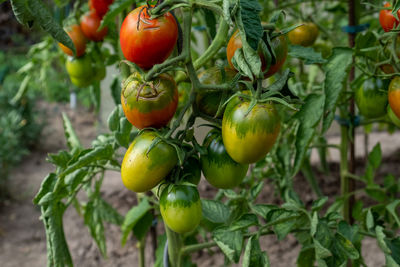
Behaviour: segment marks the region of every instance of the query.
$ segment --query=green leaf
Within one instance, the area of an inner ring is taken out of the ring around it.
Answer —
[[[52,192],[57,181],[57,176],[55,173],[51,173],[47,175],[42,182],[42,183],[38,192],[33,200],[33,203],[37,205],[40,201],[47,193]]]
[[[18,22],[26,27],[31,27],[33,23],[34,19],[34,18],[27,5],[28,0],[10,0],[11,6],[14,14]]]
[[[275,210],[271,212],[270,211],[269,217],[271,217],[267,221],[267,223],[271,225],[271,224],[274,225],[274,231],[276,234],[278,238],[278,240],[281,240],[286,237],[289,232],[295,227],[297,222],[296,218],[292,218],[292,216],[296,214],[296,213],[289,211],[284,210],[282,209],[278,209],[280,210]]]
[[[61,168],[66,168],[68,164],[68,163],[71,159],[71,155],[66,151],[61,151],[57,154],[48,154],[48,156],[47,161]]]
[[[380,226],[376,226],[375,230],[377,238],[377,241],[379,246],[385,254],[390,254],[391,252],[387,245],[386,244],[385,240],[386,236],[383,231],[383,228]]]
[[[156,259],[154,265],[154,267],[165,267],[163,263],[164,255],[164,250],[167,239],[165,232],[164,234],[158,236],[157,239],[157,248],[155,254]]]
[[[219,228],[217,228],[212,234],[213,239],[217,244],[222,251],[227,257],[229,260],[237,263],[239,260],[241,253],[242,249],[243,237],[241,231],[230,231],[229,228],[223,227]]]
[[[297,133],[295,145],[296,147],[296,152],[295,156],[294,165],[292,169],[292,177],[301,169],[302,163],[307,151],[310,144],[316,131],[316,127],[321,119],[323,114],[324,96],[322,95],[311,94],[305,99],[305,103],[297,113],[294,118],[298,120],[300,124]]]
[[[69,48],[73,51],[75,51],[75,47],[72,41],[68,35],[63,29],[61,25],[56,21],[47,7],[41,0],[28,0],[27,4],[31,14],[34,14],[35,21],[47,32],[56,40]]]
[[[119,110],[120,106],[116,106],[112,112],[110,114],[107,121],[108,126],[110,130],[110,131],[114,131],[118,130],[120,118],[119,115]]]
[[[217,21],[215,15],[211,10],[207,9],[202,9],[202,10],[204,14],[204,19],[206,23],[207,27],[206,27],[208,32],[211,39],[214,39],[216,35],[216,29]]]
[[[130,133],[132,129],[133,126],[132,125],[125,117],[121,117],[119,123],[119,129],[116,133],[115,131],[115,137],[118,144],[123,147],[128,148],[130,141]]]
[[[133,228],[133,232],[135,236],[138,240],[142,240],[147,234],[152,224],[154,217],[152,213],[151,212],[147,212],[135,225]]]
[[[101,22],[99,30],[100,30],[106,25],[108,25],[114,22],[117,15],[121,14],[123,11],[128,9],[131,5],[135,4],[136,0],[115,0],[109,7],[109,11],[106,13]]]
[[[332,256],[332,254],[327,248],[323,247],[319,241],[315,239],[313,240],[314,244],[316,257],[319,259],[323,259]]]
[[[257,0],[241,0],[240,3],[241,20],[246,34],[246,38],[247,42],[253,50],[257,51],[259,42],[263,34],[263,29],[259,15],[262,8]]]
[[[243,214],[238,220],[233,222],[230,227],[230,231],[234,231],[243,229],[247,229],[251,226],[258,225],[258,219],[256,215],[254,214]]]
[[[266,219],[269,212],[277,208],[275,205],[263,204],[257,204],[255,205],[251,205],[251,208],[253,212],[265,219]]]
[[[240,74],[243,74],[241,75],[251,78],[249,79],[253,79],[252,71],[245,59],[243,48],[240,48],[235,51],[235,52],[231,62],[234,66],[236,70],[238,70]]]
[[[116,105],[120,105],[121,103],[121,97],[120,99],[121,93],[121,84],[118,77],[115,77],[110,87],[112,97]]]
[[[261,251],[261,250],[258,238],[251,236],[248,240],[243,258],[242,266],[245,267],[269,267],[270,263],[267,255],[266,252]]]
[[[358,235],[359,227],[359,226],[355,224],[351,226],[345,221],[343,220],[339,222],[338,227],[338,232],[341,234],[353,243],[355,243],[359,238],[359,233]]]
[[[298,58],[304,60],[304,64],[308,65],[311,64],[323,64],[327,62],[322,56],[320,52],[316,52],[312,47],[306,47],[298,45],[290,45],[289,48],[289,54],[291,57]]]
[[[383,189],[376,185],[371,185],[373,186],[367,186],[367,188],[365,188],[365,192],[372,198],[380,202],[384,202],[385,201],[387,197],[386,193]]]
[[[399,263],[398,263],[394,260],[392,256],[389,255],[385,255],[386,263],[386,267],[400,267]]]
[[[311,206],[312,211],[319,211],[325,204],[328,200],[328,197],[324,196],[325,197],[322,197],[316,200],[312,203],[312,208]]]
[[[146,213],[151,209],[151,205],[149,203],[147,199],[143,199],[139,204],[131,209],[126,215],[123,223],[121,227],[122,233],[122,240],[121,242],[124,246],[126,242],[130,232],[131,232],[133,228]]]
[[[400,226],[400,221],[398,215],[398,213],[396,211],[397,207],[400,203],[400,200],[398,199],[396,200],[395,200],[386,206],[386,208],[391,215],[392,215],[396,222],[398,226],[399,228]]]
[[[95,108],[95,111],[98,115],[100,109],[101,99],[101,95],[100,82],[94,82],[90,87],[90,96],[93,104]]]
[[[391,256],[393,260],[394,261],[398,264],[400,264],[400,237],[397,237],[397,238],[390,240],[386,239],[385,241],[391,252]]]
[[[323,122],[322,133],[326,132],[326,131],[330,126],[334,118],[335,113],[337,104],[339,100],[339,97],[343,90],[345,86],[352,61],[353,52],[352,49],[339,47],[337,47],[332,50],[332,54],[329,58],[327,64],[325,65],[326,79],[325,77],[324,87],[325,99],[324,112],[325,116]]]
[[[335,235],[335,239],[337,247],[339,245],[341,249],[341,252],[345,254],[347,257],[353,260],[357,259],[361,256],[360,255],[359,253],[350,240],[349,240],[341,234],[337,232]]]
[[[316,212],[314,212],[313,215],[311,222],[311,226],[310,233],[312,237],[314,236],[317,230],[318,222],[318,213]]]
[[[64,131],[68,147],[71,150],[75,148],[81,148],[82,146],[78,137],[67,115],[63,112],[62,114],[63,118],[63,123]]]
[[[114,208],[107,202],[104,199],[100,198],[99,199],[99,209],[101,217],[104,221],[120,226],[121,226],[124,220],[123,216]]]
[[[22,98],[26,93],[29,87],[30,86],[28,86],[31,79],[31,75],[26,75],[22,82],[21,83],[18,90],[16,95],[10,101],[12,105],[16,105]]]
[[[101,208],[99,204],[99,200],[96,196],[96,198],[90,200],[86,205],[84,212],[84,219],[85,225],[87,225],[90,231],[90,233],[92,237],[95,241],[101,252],[104,258],[106,255],[106,242],[105,238],[104,227],[102,217],[100,213]]]
[[[372,214],[371,209],[368,209],[366,216],[366,225],[368,230],[373,228],[374,226],[374,219]]]
[[[309,247],[303,247],[298,256],[297,261],[297,266],[300,267],[307,267],[314,266],[315,256],[315,250],[313,247],[307,246]]]
[[[78,160],[74,163],[70,165],[66,168],[62,174],[66,175],[73,172],[74,171],[83,167],[85,167],[100,160],[110,160],[113,155],[114,151],[111,145],[106,145],[108,146],[101,147],[97,147],[94,149],[88,149],[86,153],[78,158]]]
[[[223,223],[227,222],[230,216],[230,211],[228,207],[221,202],[219,201],[205,199],[201,199],[203,217],[212,222],[217,223]]]

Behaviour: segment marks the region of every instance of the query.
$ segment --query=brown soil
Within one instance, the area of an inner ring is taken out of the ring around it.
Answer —
[[[55,168],[45,160],[47,153],[54,153],[66,147],[62,126],[61,111],[67,112],[83,144],[87,147],[96,135],[100,126],[95,123],[95,116],[82,108],[72,111],[66,106],[42,104],[42,109],[46,112],[48,125],[44,128],[38,148],[25,158],[21,164],[12,171],[9,184],[11,199],[0,205],[0,261],[2,267],[27,267],[46,266],[46,243],[43,223],[39,220],[40,210],[32,204],[32,198],[38,190],[42,179]],[[87,229],[83,224],[83,220],[73,208],[69,208],[64,216],[64,227],[71,253],[76,266],[92,267],[107,266],[137,266],[137,252],[134,239],[129,241],[124,248],[120,246],[120,231],[118,227],[109,225],[106,229],[108,256],[107,260],[102,258]],[[274,236],[261,237],[262,248],[268,253],[272,267],[281,267],[294,266],[300,247],[294,237],[290,235],[285,239],[279,242]],[[124,215],[135,202],[135,195],[124,188],[121,182],[119,173],[109,172],[106,177],[103,188],[103,197]],[[333,164],[332,171],[330,175],[318,174],[318,182],[324,194],[331,197],[339,193],[338,166]],[[363,245],[363,252],[367,266],[379,267],[384,265],[384,257],[377,246],[375,240],[365,239]],[[205,252],[195,253],[191,258],[200,266],[224,266],[224,256],[215,248],[212,256]],[[309,203],[316,198],[305,179],[300,174],[295,180],[295,188],[305,203]],[[272,183],[267,180],[259,201],[266,203],[277,203]],[[378,141],[383,142],[383,151],[385,146],[400,148],[400,143],[396,134],[397,142],[393,143],[392,139],[381,134],[372,134],[371,139],[371,144]],[[397,176],[400,172],[400,167],[395,160],[384,160],[380,173],[391,173]],[[204,197],[212,197],[216,191],[203,179],[199,186],[200,194]],[[146,253],[146,260],[149,266],[154,265],[150,248]],[[158,224],[158,230],[162,232],[162,225]]]

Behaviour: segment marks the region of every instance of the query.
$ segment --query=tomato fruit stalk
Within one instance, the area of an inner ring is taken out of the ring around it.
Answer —
[[[174,48],[178,38],[178,28],[177,23],[173,15],[168,12],[161,16],[151,20],[150,17],[147,6],[141,6],[130,12],[124,20],[120,32],[120,43],[121,49],[126,59],[136,64],[143,69],[149,69],[154,65],[164,62],[170,55]]]

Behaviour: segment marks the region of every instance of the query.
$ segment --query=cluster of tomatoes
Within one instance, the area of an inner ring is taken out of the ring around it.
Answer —
[[[355,91],[355,101],[359,111],[362,116],[368,119],[373,119],[382,117],[386,115],[392,123],[400,128],[400,77],[395,76],[391,81],[373,77],[366,79],[358,85]],[[388,32],[395,28],[399,25],[399,21],[395,17],[390,9],[391,5],[390,3],[384,3],[384,9],[380,11],[379,18],[380,23],[384,31]],[[395,71],[392,65],[388,64],[380,65],[382,71],[387,74],[393,74]],[[400,56],[400,49],[396,52],[397,56]],[[400,15],[400,11],[397,11],[398,15]]]
[[[122,106],[126,117],[131,124],[139,129],[144,129],[133,141],[126,152],[121,167],[122,183],[129,189],[135,192],[146,192],[158,186],[160,193],[160,211],[164,221],[173,231],[180,233],[190,232],[196,228],[202,217],[200,197],[196,185],[200,182],[201,170],[207,181],[215,187],[225,189],[232,188],[240,184],[246,175],[250,164],[263,159],[275,143],[279,133],[281,122],[275,106],[269,102],[258,102],[251,108],[251,98],[236,96],[231,99],[223,112],[218,112],[224,93],[216,90],[197,93],[193,108],[208,117],[222,119],[221,129],[215,128],[208,133],[203,143],[203,153],[199,154],[190,144],[177,143],[188,153],[183,163],[180,167],[177,152],[173,142],[168,141],[159,131],[153,130],[165,127],[173,117],[177,110],[179,99],[178,87],[171,75],[164,73],[149,81],[145,80],[142,74],[135,72],[123,82],[121,97]],[[124,20],[120,32],[120,45],[125,58],[145,70],[163,62],[170,56],[178,40],[178,23],[175,17],[169,12],[155,18],[151,17],[151,6],[141,6],[130,12]],[[243,46],[240,36],[236,31],[230,39],[227,48],[227,59],[230,67],[221,68],[217,67],[210,68],[199,74],[199,81],[203,84],[218,85],[233,78],[237,73],[232,62],[235,51]],[[272,39],[271,46],[276,57],[267,69],[267,62],[261,50],[259,54],[265,79],[271,76],[281,68],[287,57],[288,47],[285,35],[280,35]],[[290,38],[293,44],[312,45],[318,34],[315,25],[305,24],[299,30],[313,31],[312,37],[296,33]],[[171,184],[161,183],[165,178],[180,174]],[[183,90],[189,91],[190,83],[181,83]],[[251,94],[247,91],[242,91],[246,96]],[[232,95],[235,88],[227,94]],[[303,41],[304,36],[310,39]]]
[[[89,0],[90,11],[82,16],[79,24],[70,25],[66,30],[75,47],[75,55],[72,50],[60,43],[59,44],[60,47],[68,56],[66,63],[66,68],[70,76],[71,82],[78,87],[86,87],[96,81],[101,81],[106,76],[106,68],[100,54],[94,52],[90,54],[86,54],[86,45],[89,40],[96,42],[101,42],[108,33],[107,26],[100,30],[99,29],[103,16],[107,13],[109,5],[114,1],[112,0]]]

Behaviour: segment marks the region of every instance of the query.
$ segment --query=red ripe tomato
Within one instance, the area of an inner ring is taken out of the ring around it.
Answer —
[[[161,74],[151,82],[145,82],[139,73],[134,73],[128,78],[123,87],[121,93],[121,101],[123,110],[128,121],[137,128],[141,129],[150,127],[157,128],[165,127],[172,118],[177,108],[178,102],[178,92],[176,84],[172,77],[167,74]]]
[[[113,3],[114,0],[90,0],[89,2],[89,6],[91,10],[95,10],[95,11],[100,18],[101,18],[108,12],[109,6],[109,5]]]
[[[81,18],[81,27],[83,32],[87,38],[95,42],[102,41],[107,34],[109,28],[105,27],[102,30],[98,31],[101,22],[101,18],[93,11],[88,13]]]
[[[277,72],[281,68],[285,61],[287,56],[288,50],[287,41],[285,35],[281,35],[271,40],[271,44],[275,54],[276,59],[274,63],[273,61],[268,71],[264,74],[264,78],[268,78]],[[232,36],[228,43],[227,48],[227,57],[229,65],[234,69],[233,63],[231,61],[237,49],[241,48],[243,46],[242,41],[240,37],[239,31],[236,31]],[[263,51],[258,51],[261,60],[262,66],[262,71],[264,72],[266,68],[266,61],[263,55]]]
[[[130,12],[123,22],[120,32],[120,41],[121,49],[126,59],[136,64],[143,69],[150,69],[153,65],[161,63],[167,59],[172,52],[178,39],[178,28],[176,20],[171,13],[167,13],[160,17],[151,20],[147,10],[147,6],[142,6]]]
[[[74,25],[69,28],[71,29],[67,29],[67,33],[75,46],[76,52],[76,57],[80,57],[81,56],[85,53],[86,45],[87,40],[80,26],[78,25]],[[72,50],[65,46],[61,43],[58,43],[59,47],[61,48],[63,52],[70,56],[74,56],[74,54]]]
[[[398,26],[399,22],[391,12],[391,10],[384,9],[380,11],[379,16],[379,21],[382,27],[385,32],[388,32],[394,28]],[[384,7],[391,7],[391,4],[387,2],[384,5]],[[400,10],[397,11],[398,16],[400,16]]]

